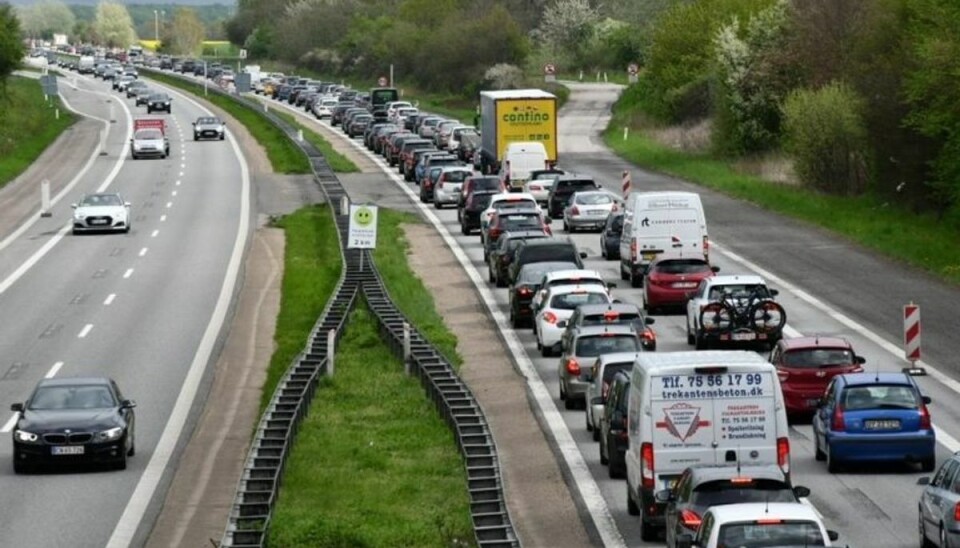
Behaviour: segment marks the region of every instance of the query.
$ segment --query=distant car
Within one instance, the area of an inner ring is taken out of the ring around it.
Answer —
[[[338,99],[324,98],[314,103],[313,108],[314,115],[318,119],[331,118],[334,109],[338,103]]]
[[[934,471],[936,455],[936,439],[927,405],[931,402],[931,398],[922,395],[919,388],[911,376],[905,373],[855,373],[837,375],[831,381],[812,421],[816,460],[827,461],[829,473],[838,472],[844,464],[856,462],[918,462],[924,472]]]
[[[146,105],[149,98],[155,91],[147,87],[143,87],[141,88],[133,88],[134,92],[133,97],[135,97],[135,105],[138,106]],[[130,88],[128,88],[128,93],[130,92]]]
[[[515,209],[511,208],[498,211],[490,221],[487,232],[487,236],[484,240],[484,260],[487,261],[491,252],[496,248],[500,235],[507,232],[526,231],[539,231],[546,235],[551,235],[550,228],[545,224],[541,211],[532,209]]]
[[[119,469],[126,469],[127,457],[135,455],[135,402],[124,398],[115,382],[107,377],[57,377],[40,381],[26,402],[11,404],[11,409],[18,414],[12,435],[14,472],[18,474],[31,471],[35,465],[50,464],[55,466],[82,461],[108,463]]]
[[[550,190],[555,180],[566,172],[558,169],[539,169],[530,171],[530,178],[524,183],[522,191],[533,195],[540,204],[545,207],[547,204]]]
[[[132,98],[143,92],[149,88],[146,83],[142,81],[138,80],[134,80],[127,85],[125,89],[126,97],[128,98]]]
[[[705,512],[702,525],[698,530],[696,537],[686,533],[677,537],[676,547],[720,548],[731,547],[770,548],[799,547],[818,548],[831,546],[831,542],[840,538],[837,532],[827,530],[819,516],[811,506],[801,503],[770,503],[761,502],[714,506]]]
[[[160,129],[154,128],[143,128],[136,131],[132,140],[131,147],[131,156],[134,160],[146,157],[158,157],[162,159],[169,156],[169,140]]]
[[[544,238],[549,236],[542,230],[518,230],[506,232],[500,236],[496,245],[489,253],[487,259],[488,281],[498,287],[507,287],[507,273],[510,262],[516,249],[525,241],[531,239]]]
[[[640,338],[643,350],[648,351],[655,351],[657,347],[657,337],[651,326],[655,323],[655,319],[645,315],[640,307],[633,303],[615,302],[610,304],[598,305],[583,305],[577,308],[569,319],[563,322],[564,338],[571,338],[576,331],[585,326],[606,325],[627,325],[632,327]]]
[[[548,213],[551,218],[558,219],[563,217],[563,211],[571,196],[576,192],[598,190],[602,190],[599,184],[593,179],[589,177],[584,177],[568,174],[557,177],[550,189],[547,199],[547,207]]]
[[[919,524],[920,546],[924,548],[947,548],[951,546],[960,546],[960,474],[957,473],[960,468],[960,452],[957,452],[942,464],[932,480],[928,477],[919,478],[918,484],[924,486],[919,502]]]
[[[565,232],[572,232],[576,230],[593,229],[591,230],[601,229],[605,226],[607,217],[612,213],[623,209],[623,204],[619,203],[617,198],[605,190],[587,191],[575,192],[570,198],[563,210],[563,228]]]
[[[824,393],[831,379],[838,374],[862,372],[865,359],[857,355],[849,341],[840,337],[828,337],[812,336],[781,339],[770,354],[770,360],[777,369],[788,414],[807,414],[815,412]]]
[[[148,114],[154,111],[166,111],[168,114],[172,112],[172,98],[168,95],[164,93],[156,93],[147,97],[146,105]]]
[[[114,79],[112,83],[112,89],[122,92],[124,92],[126,88],[131,82],[136,81],[136,77],[132,75],[124,74]]]
[[[559,286],[550,288],[538,307],[534,311],[534,329],[538,349],[543,357],[551,357],[559,345],[563,331],[557,324],[561,321],[569,318],[577,307],[584,304],[604,304],[612,302],[606,287],[593,285],[583,286],[576,285],[572,286]],[[537,242],[544,242],[550,238],[538,239],[521,247],[517,253]],[[566,395],[561,391],[562,398]]]
[[[649,313],[668,307],[683,308],[690,296],[694,294],[703,279],[711,277],[720,270],[718,266],[711,266],[702,254],[681,256],[661,254],[650,264],[645,274],[643,289],[643,303],[645,310]]]
[[[601,464],[608,466],[608,476],[612,479],[625,477],[626,473],[625,455],[629,442],[626,420],[628,412],[630,378],[629,373],[619,371],[613,376],[600,419],[600,446],[599,451]]]
[[[433,204],[436,209],[440,209],[447,205],[456,205],[459,199],[460,194],[463,182],[473,174],[473,168],[457,166],[443,166],[438,177],[434,183]]]
[[[777,465],[750,465],[738,466],[734,463],[722,464],[698,465],[686,469],[671,488],[661,490],[655,494],[657,501],[665,503],[666,543],[669,548],[676,547],[676,538],[683,534],[695,535],[701,524],[702,517],[708,508],[721,505],[757,502],[784,503],[798,503],[801,498],[809,496],[811,490],[802,486],[792,486],[790,480]]]
[[[194,141],[209,138],[224,140],[225,136],[225,125],[222,120],[217,117],[199,117],[193,124],[193,137]]]
[[[601,256],[608,260],[619,260],[620,256],[620,241],[623,230],[624,213],[618,212],[610,215],[601,231],[600,242]]]
[[[116,231],[129,232],[131,226],[130,203],[124,201],[119,193],[97,193],[85,195],[78,203],[71,205],[73,212],[72,230],[74,234],[89,231]]]

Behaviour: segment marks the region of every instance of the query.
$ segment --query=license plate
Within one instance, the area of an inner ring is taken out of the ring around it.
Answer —
[[[654,259],[656,255],[656,253],[651,252],[649,253],[645,252],[641,254],[641,255],[644,260],[649,260],[647,261]]]
[[[588,213],[587,214],[591,216],[602,216],[608,213],[604,210],[590,210],[586,212]]]
[[[744,333],[733,333],[731,336],[731,340],[736,341],[748,341],[756,339],[756,334],[751,332],[746,332]]]
[[[676,282],[672,284],[673,289],[674,288],[685,289],[693,288],[697,287],[697,284],[692,282]]]
[[[807,399],[805,402],[806,407],[808,407],[813,408],[818,406],[819,404],[820,399]]]
[[[94,219],[90,221],[91,226],[92,225],[102,225],[107,224],[106,220],[102,219]]]
[[[864,425],[866,430],[900,430],[900,420],[865,420]]]
[[[84,446],[52,446],[51,449],[51,455],[80,455],[84,454]]]
[[[671,490],[675,487],[679,480],[680,476],[674,476],[676,477],[662,478],[664,489],[671,489]]]

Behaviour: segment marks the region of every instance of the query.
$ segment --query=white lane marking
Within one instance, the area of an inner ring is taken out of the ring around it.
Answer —
[[[132,268],[128,268],[123,275],[124,280],[125,279],[130,278],[134,271],[134,269]]]
[[[716,245],[711,241],[715,248],[732,260],[741,264],[794,295],[846,327],[855,331],[878,346],[897,357],[902,358],[903,354],[901,349],[855,321],[830,307],[825,303],[803,290],[735,253]],[[952,453],[960,451],[960,442],[934,423],[932,423],[936,436],[937,441]],[[938,379],[946,386],[960,393],[960,383],[946,376],[931,366],[922,362],[917,363],[923,365],[932,376],[934,372],[938,375],[942,376],[945,380]],[[803,336],[801,332],[786,324],[783,331],[788,338],[795,338]]]
[[[178,179],[175,183],[175,186],[179,186],[181,185],[181,181],[179,180]]]
[[[161,223],[162,222],[166,221],[167,216],[166,215],[162,215],[160,218]]]
[[[172,202],[167,202],[166,204],[166,208],[171,208],[173,204]]]
[[[398,175],[356,141],[346,140],[353,146],[379,166],[384,173],[407,195],[411,202],[434,227],[453,253],[478,292],[485,306],[526,380],[530,391],[568,468],[605,547],[626,547],[625,542],[610,511],[605,499],[582,454],[555,403],[552,396],[525,350],[516,332],[509,326],[508,319],[500,309],[491,290],[470,259],[434,212],[419,201],[418,197]]]
[[[174,191],[172,191],[171,195],[173,196],[177,196],[177,192],[178,193],[175,189]]]
[[[78,338],[84,338],[89,334],[93,327],[93,324],[86,324],[78,334]]]
[[[249,219],[250,215],[250,180],[248,166],[236,140],[230,136],[229,141],[240,166],[241,176],[240,208],[237,233],[224,279],[211,319],[204,333],[162,434],[107,544],[106,548],[126,548],[131,544],[166,468],[173,455],[199,388],[204,372],[207,367],[228,314],[233,293],[238,282],[244,253],[250,233]],[[211,116],[211,112],[192,99],[179,92],[170,90]]]
[[[24,262],[12,273],[0,283],[0,294],[4,293],[11,286],[19,279],[31,268],[42,259],[44,255],[58,243],[67,233],[72,228],[69,223],[65,225],[38,250]]]
[[[141,257],[145,256],[148,250],[149,249],[145,247],[140,250],[139,255]]]
[[[181,177],[185,176],[184,175],[184,172],[182,171],[180,171],[178,176]]]
[[[8,421],[4,424],[2,428],[0,428],[0,433],[8,433],[12,430],[16,423],[19,417],[19,413],[14,413]]]
[[[57,374],[64,364],[65,363],[61,361],[57,361],[46,374],[45,377],[47,379],[53,378]]]
[[[112,304],[116,297],[116,294],[112,293],[107,296],[103,303],[104,306],[108,306]]]
[[[151,238],[155,238],[159,234],[159,230],[157,229],[155,229],[151,234]]]

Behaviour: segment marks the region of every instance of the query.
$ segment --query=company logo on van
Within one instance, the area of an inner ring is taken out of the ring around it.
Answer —
[[[540,109],[532,105],[516,106],[509,112],[504,113],[502,117],[502,121],[514,124],[522,124],[531,123],[536,124],[550,121],[550,114],[545,112],[540,112]]]
[[[664,408],[664,420],[656,423],[656,427],[665,429],[672,435],[682,441],[685,441],[692,436],[702,427],[707,427],[711,425],[710,421],[700,420],[700,407],[681,402],[677,403],[670,407]]]

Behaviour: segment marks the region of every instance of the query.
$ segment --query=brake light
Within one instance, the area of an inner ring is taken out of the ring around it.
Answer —
[[[955,522],[960,522],[960,502],[959,502],[955,504],[954,513],[954,518]]]
[[[571,214],[574,215],[579,215],[579,210],[577,206],[573,206],[571,210]]]
[[[652,443],[646,442],[641,444],[641,486],[646,489],[653,489],[654,485],[654,452]]]
[[[616,212],[619,210],[618,205],[615,203],[613,203],[611,208],[611,212],[615,213]]]
[[[748,477],[735,477],[730,480],[731,484],[737,485],[752,484],[754,480]]]
[[[790,470],[790,452],[789,439],[785,437],[777,439],[777,455],[778,465],[785,474],[789,474]]]
[[[842,406],[838,405],[834,409],[832,416],[831,425],[831,431],[845,431],[845,423],[844,419]]]
[[[578,361],[574,358],[569,358],[566,364],[566,371],[570,376],[579,377],[581,373],[581,369]]]
[[[710,247],[710,243],[708,238],[705,234],[703,237],[702,250],[706,259],[707,255],[708,257]]]
[[[789,377],[789,372],[783,369],[777,369],[777,374],[781,383],[786,382]]]
[[[499,237],[501,232],[500,228],[494,227],[489,229],[488,236],[490,239],[496,241]]]
[[[783,520],[776,518],[761,518],[763,519],[758,519],[754,522],[759,525],[766,525],[781,524]]]
[[[521,296],[528,296],[532,294],[532,291],[527,287],[521,287],[518,292]]]
[[[556,315],[552,312],[550,311],[546,311],[548,312],[545,312],[543,317],[546,322],[550,324],[554,324],[556,323],[558,319]]]
[[[920,429],[925,430],[931,430],[931,418],[928,410],[925,404],[921,404],[920,411]]]
[[[609,310],[604,312],[603,317],[606,322],[613,322],[617,320],[620,316],[619,312]]]
[[[641,334],[641,340],[653,342],[656,341],[656,336],[652,329],[646,328]]]
[[[690,529],[696,530],[700,528],[701,523],[701,519],[699,515],[695,512],[689,509],[685,509],[680,512],[680,518],[682,525]]]
[[[538,191],[542,190],[542,187],[538,185],[531,185],[530,188],[531,191]]]

